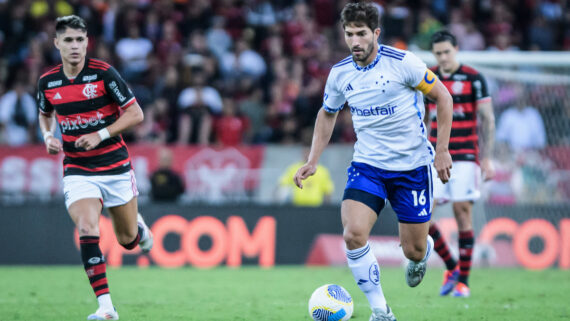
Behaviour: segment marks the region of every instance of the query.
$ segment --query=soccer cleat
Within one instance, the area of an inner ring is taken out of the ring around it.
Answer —
[[[434,243],[432,238],[428,234],[427,243],[427,247],[426,251],[427,251],[425,258],[421,261],[417,263],[410,260],[409,259],[406,271],[406,281],[409,287],[414,287],[420,284],[426,272],[427,265],[427,261],[433,251]]]
[[[143,234],[140,239],[139,243],[139,247],[140,247],[143,253],[147,253],[152,249],[153,245],[153,236],[152,232],[148,226],[147,226],[142,217],[140,213],[138,213],[137,216],[137,222],[139,226],[143,228]]]
[[[372,309],[372,313],[370,317],[369,321],[396,321],[396,318],[392,312],[388,305],[386,305],[386,312],[378,308]]]
[[[453,294],[454,297],[462,297],[466,298],[470,296],[470,291],[469,287],[465,284],[461,282],[457,282],[457,283],[454,289]]]
[[[97,309],[95,313],[88,316],[86,320],[119,320],[119,316],[116,310],[117,309],[109,310],[103,310],[101,307]]]
[[[441,296],[445,296],[449,294],[453,289],[456,285],[459,277],[459,268],[457,267],[452,271],[446,270],[444,273],[444,278],[443,283],[440,289],[440,294]]]

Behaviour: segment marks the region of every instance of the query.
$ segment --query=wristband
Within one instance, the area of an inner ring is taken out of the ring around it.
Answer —
[[[110,138],[110,134],[106,127],[97,132],[102,141],[106,140],[106,139]]]
[[[45,131],[43,135],[44,143],[48,138],[53,137],[53,133],[51,131],[47,131],[46,132]]]

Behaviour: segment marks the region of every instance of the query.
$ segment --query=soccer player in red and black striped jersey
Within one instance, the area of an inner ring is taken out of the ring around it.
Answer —
[[[459,63],[456,58],[458,49],[455,36],[446,30],[435,33],[432,37],[432,52],[439,64],[431,68],[452,95],[453,101],[453,117],[449,149],[453,162],[450,181],[445,185],[436,180],[434,184],[434,197],[440,204],[451,200],[459,232],[459,263],[453,258],[447,244],[436,225],[432,222],[429,232],[434,240],[434,248],[444,261],[447,269],[444,275],[444,281],[439,295],[446,295],[453,291],[453,297],[468,297],[470,293],[468,282],[471,265],[474,242],[474,236],[472,224],[472,204],[480,197],[479,184],[481,174],[486,181],[494,177],[494,169],[490,158],[494,143],[495,124],[493,108],[485,80],[475,69]],[[434,103],[428,102],[430,119],[430,129],[429,139],[435,146],[437,134],[437,121]],[[481,148],[478,146],[481,139]]]
[[[64,170],[63,184],[66,207],[79,232],[81,255],[85,270],[100,305],[95,313],[88,316],[88,320],[118,320],[118,315],[112,303],[107,280],[105,260],[99,246],[99,217],[103,207],[107,208],[113,221],[117,240],[124,248],[133,249],[138,245],[144,251],[150,251],[153,242],[152,234],[138,213],[137,197],[138,193],[129,155],[120,133],[144,121],[143,113],[133,94],[125,82],[113,67],[102,61],[85,57],[88,40],[85,21],[80,17],[72,15],[57,18],[54,44],[61,54],[62,63],[41,76],[38,83],[39,121],[48,154],[56,154],[63,150],[65,157],[63,162]],[[56,121],[61,131],[63,143],[53,135]]]

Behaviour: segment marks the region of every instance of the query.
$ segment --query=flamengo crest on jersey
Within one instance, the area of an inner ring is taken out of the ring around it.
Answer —
[[[396,171],[405,171],[429,164],[433,161],[434,150],[426,137],[426,130],[423,121],[425,111],[422,93],[416,89],[426,75],[427,66],[411,52],[399,50],[392,47],[381,45],[375,59],[369,66],[359,67],[350,56],[333,66],[329,74],[325,89],[323,107],[327,112],[332,113],[340,111],[347,101],[351,113],[357,140],[353,157],[353,161],[365,163],[381,169]]]

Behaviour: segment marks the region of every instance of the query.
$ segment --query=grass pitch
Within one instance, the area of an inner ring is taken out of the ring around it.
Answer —
[[[352,320],[367,321],[370,313],[367,301],[356,285],[348,268],[309,268],[301,266],[284,266],[267,269],[245,267],[237,269],[221,268],[202,270],[191,268],[174,269],[125,267],[118,269],[108,268],[107,274],[114,303],[122,320],[150,321],[193,320],[310,320],[307,305],[312,290],[325,283],[336,283],[346,288],[354,298],[355,310]],[[405,283],[403,268],[381,268],[381,280],[386,297],[398,320],[570,320],[570,271],[551,270],[539,271],[528,271],[520,269],[475,269],[471,275],[471,298],[438,297],[442,271],[438,269],[429,269],[423,282],[416,288],[408,288]],[[0,321],[31,320],[83,320],[98,307],[81,265],[74,266],[12,267],[0,267]]]

